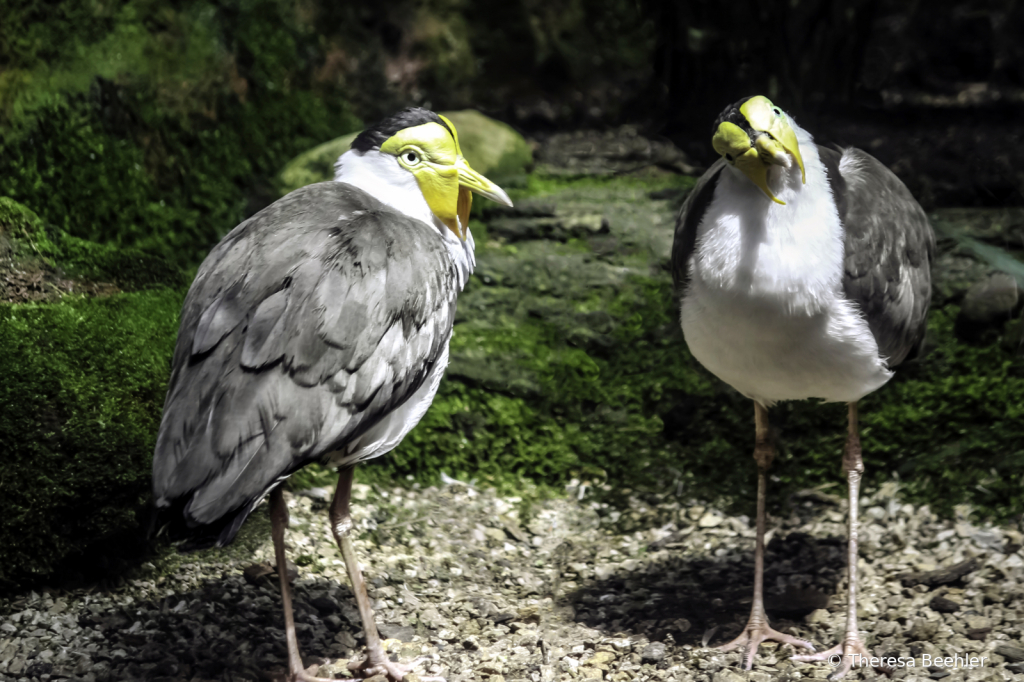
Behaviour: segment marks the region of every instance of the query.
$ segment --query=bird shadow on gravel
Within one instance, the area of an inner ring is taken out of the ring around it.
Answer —
[[[595,629],[644,636],[651,641],[671,641],[678,645],[721,645],[739,635],[747,621],[752,601],[754,559],[753,550],[731,550],[718,556],[702,554],[700,548],[685,548],[685,538],[678,533],[647,546],[652,560],[645,562],[634,571],[616,573],[565,596],[575,609],[575,621]],[[774,628],[804,637],[811,636],[803,625],[803,618],[817,609],[827,608],[831,594],[835,595],[846,570],[845,539],[836,537],[816,538],[802,532],[792,532],[782,537],[773,537],[767,545],[765,567],[765,606]]]
[[[272,679],[287,668],[287,655],[279,590],[276,575],[262,576],[251,585],[241,574],[226,574],[219,579],[206,580],[197,590],[170,594],[161,600],[126,605],[114,610],[107,606],[86,612],[78,619],[81,625],[103,631],[112,659],[108,662],[93,660],[101,669],[112,664],[125,679],[166,680]],[[352,592],[347,586],[327,578],[299,579],[292,584],[298,642],[307,666],[326,662],[329,658],[348,657],[362,643],[361,627]]]

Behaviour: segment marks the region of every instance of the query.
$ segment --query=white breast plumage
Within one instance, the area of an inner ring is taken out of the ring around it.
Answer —
[[[809,135],[797,128],[809,183],[801,186],[800,169],[775,167],[770,178],[773,190],[787,205],[777,205],[732,167],[723,168],[711,202],[699,226],[682,307],[682,326],[690,351],[709,370],[747,396],[768,406],[780,400],[817,399],[852,402],[882,386],[892,376],[878,352],[878,347],[861,312],[843,296],[842,281],[844,249],[842,229],[822,164]]]

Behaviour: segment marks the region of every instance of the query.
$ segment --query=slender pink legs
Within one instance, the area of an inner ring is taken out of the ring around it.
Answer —
[[[744,647],[743,668],[747,670],[751,669],[754,657],[761,643],[768,641],[774,641],[815,651],[813,645],[808,641],[779,632],[770,627],[763,605],[764,546],[765,524],[765,508],[767,472],[776,454],[771,438],[767,410],[760,404],[755,401],[755,413],[756,435],[754,458],[758,467],[758,480],[754,588],[752,608],[748,622],[742,633],[732,641],[719,647],[720,651],[726,652]]]
[[[391,662],[383,648],[375,622],[372,608],[354,550],[348,534],[352,527],[349,508],[354,467],[341,469],[337,488],[330,512],[333,533],[342,553],[355,597],[362,622],[367,644],[367,658],[363,661],[353,661],[348,665],[351,670],[367,677],[383,674],[392,682],[401,682],[413,667]],[[270,495],[272,534],[280,579],[288,653],[288,667],[287,682],[327,682],[327,678],[314,677],[303,669],[296,636],[284,544],[284,531],[288,524],[288,512],[283,497],[282,490],[279,486]]]
[[[354,466],[340,469],[337,487],[330,511],[330,517],[333,534],[341,550],[363,625],[367,650],[367,658],[363,661],[353,661],[348,667],[368,677],[380,674],[386,675],[389,679],[399,682],[410,672],[412,668],[390,661],[384,649],[375,622],[373,610],[349,535],[353,525],[349,513],[349,506],[354,470]]]
[[[835,656],[841,656],[841,662],[828,677],[829,681],[843,679],[852,668],[867,664],[870,655],[858,632],[857,609],[857,568],[858,554],[857,549],[859,488],[864,469],[859,435],[857,403],[849,403],[848,432],[843,458],[843,468],[848,480],[849,511],[848,550],[848,600],[846,630],[843,642],[830,649],[816,654],[793,656],[794,660],[807,662],[816,661],[836,661]]]
[[[270,493],[270,511],[272,526],[272,537],[274,545],[281,590],[282,603],[285,619],[285,627],[288,655],[288,667],[287,682],[327,682],[327,678],[318,678],[307,673],[303,667],[301,656],[299,652],[293,614],[284,543],[284,534],[289,518],[288,510],[283,498],[282,488],[279,486]]]

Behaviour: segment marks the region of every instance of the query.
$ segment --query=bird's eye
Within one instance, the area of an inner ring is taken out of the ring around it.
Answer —
[[[731,154],[727,153],[725,155],[727,161],[731,162],[733,161],[733,157]]]
[[[773,111],[776,116],[781,116],[782,112],[781,111],[778,107],[773,107]]]
[[[405,154],[405,157],[408,163],[415,164],[419,159],[418,155],[414,152],[410,151]]]

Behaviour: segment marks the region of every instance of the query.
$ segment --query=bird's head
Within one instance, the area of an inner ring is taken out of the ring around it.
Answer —
[[[473,170],[462,154],[455,126],[445,117],[423,108],[409,108],[389,117],[361,133],[352,143],[352,149],[362,152],[375,151],[392,159],[400,170],[412,174],[431,212],[461,239],[466,240],[473,191],[496,202],[512,207],[512,203],[507,194],[498,186],[479,173]]]
[[[754,96],[743,100],[726,108],[716,121],[712,144],[714,148],[727,162],[740,170],[773,201],[780,204],[785,204],[773,194],[768,184],[768,171],[770,166],[775,165],[790,168],[794,161],[800,169],[802,182],[806,183],[806,175],[796,135],[785,113],[764,96]]]

